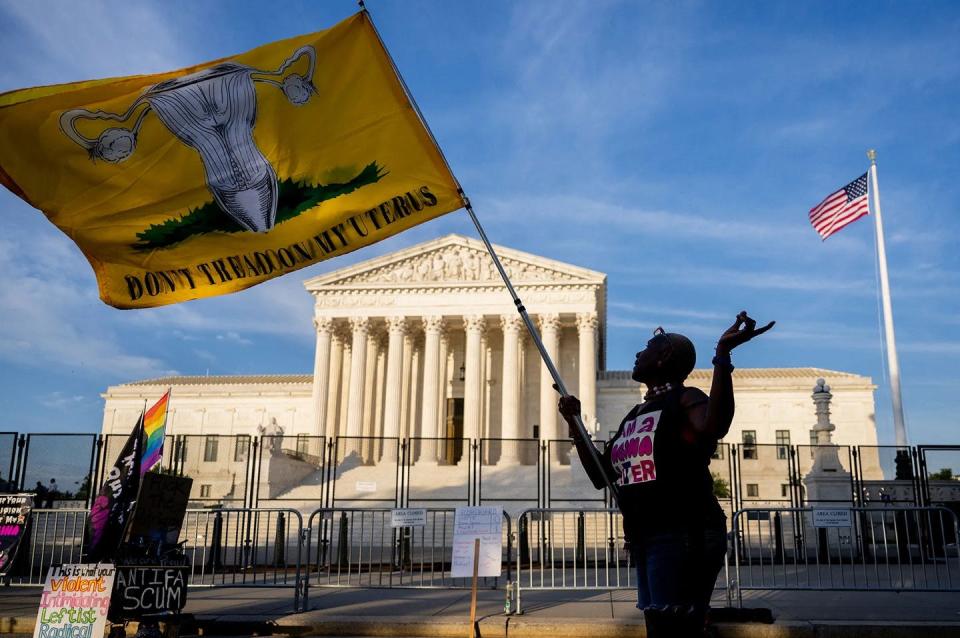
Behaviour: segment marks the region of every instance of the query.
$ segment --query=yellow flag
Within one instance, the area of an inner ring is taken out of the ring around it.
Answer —
[[[457,182],[411,103],[367,14],[362,12],[325,31],[265,45],[244,54],[169,73],[91,81],[20,90],[0,95],[0,183],[40,210],[79,246],[95,270],[103,302],[122,308],[151,307],[237,291],[334,256],[347,253],[464,206]]]

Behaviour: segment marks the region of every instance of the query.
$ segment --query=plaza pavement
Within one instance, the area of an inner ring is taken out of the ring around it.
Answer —
[[[291,635],[468,638],[470,591],[441,589],[310,588],[308,612],[293,613],[292,590],[275,588],[219,588],[190,590],[186,611],[196,619],[193,626],[184,627],[186,634],[241,635],[287,634]],[[745,592],[744,607],[770,607],[776,620],[772,625],[753,623],[718,623],[719,637],[775,638],[855,637],[896,638],[919,635],[925,638],[960,637],[960,593],[814,592]],[[481,590],[478,594],[478,628],[481,638],[583,638],[644,637],[642,614],[635,608],[630,592],[523,591],[523,614],[504,615],[505,593],[501,590]],[[40,590],[9,587],[0,589],[0,634],[32,634]],[[721,606],[725,603],[719,590],[713,604]]]

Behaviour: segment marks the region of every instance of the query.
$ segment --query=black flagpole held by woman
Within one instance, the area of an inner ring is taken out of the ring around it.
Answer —
[[[468,198],[460,185],[458,191],[463,201],[463,205],[477,230],[495,266],[506,286],[515,306],[555,384],[557,390],[563,397],[568,395],[566,387],[526,309],[514,288],[510,279],[477,217]],[[385,45],[363,1],[358,0],[358,4],[363,14],[368,18],[381,46],[402,86],[407,97],[432,140],[449,171],[456,178],[443,152],[389,51]],[[591,438],[578,414],[573,420],[580,439],[588,444],[589,461],[604,479],[610,494],[619,505],[619,493],[617,484],[612,481],[603,467],[599,452],[590,442]]]

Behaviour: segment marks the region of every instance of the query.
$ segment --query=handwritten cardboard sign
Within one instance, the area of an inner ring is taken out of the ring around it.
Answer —
[[[187,580],[190,568],[186,566],[154,565],[125,565],[118,567],[117,571],[114,600],[110,615],[111,619],[120,620],[138,619],[149,615],[177,613],[185,606],[187,595]]]
[[[457,507],[455,514],[451,577],[472,577],[473,571],[475,539],[480,539],[479,567],[478,577],[497,577],[501,575],[502,563],[502,534],[503,512],[502,507],[482,506],[480,507]]]
[[[115,566],[107,564],[67,564],[51,567],[47,575],[40,602],[33,638],[102,638],[109,608],[115,573]]]
[[[33,504],[33,494],[22,493],[0,495],[0,575],[5,574],[12,564],[27,528],[30,514]]]

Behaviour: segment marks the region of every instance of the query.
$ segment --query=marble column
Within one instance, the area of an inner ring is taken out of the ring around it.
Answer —
[[[410,436],[409,427],[409,414],[411,399],[411,372],[413,367],[414,336],[409,329],[403,338],[401,375],[400,428],[399,434],[401,438]],[[413,321],[410,322],[412,327]]]
[[[523,325],[521,318],[516,315],[501,316],[501,326],[503,337],[503,366],[502,377],[501,436],[505,439],[516,439],[521,438],[519,413],[520,405],[520,366],[519,355],[520,335]],[[519,458],[518,442],[504,442],[500,461],[516,462]]]
[[[483,361],[482,371],[481,418],[481,436],[490,439],[495,436],[491,420],[491,411],[493,388],[495,384],[493,377],[493,349],[490,344],[489,333],[485,333],[482,343]],[[481,444],[481,452],[483,456],[482,462],[488,464],[493,463],[494,453],[498,451],[493,448],[489,440],[485,446]]]
[[[419,412],[422,401],[421,379],[422,363],[422,354],[423,346],[418,337],[413,342],[411,361],[409,403],[407,426],[408,437],[422,437],[422,425]]]
[[[446,405],[449,376],[452,366],[449,362],[449,333],[445,325],[440,334],[439,344],[437,414],[438,422],[438,438],[443,438],[447,436],[446,425]],[[438,446],[437,455],[438,459],[444,452],[444,447],[442,444]]]
[[[422,422],[422,435],[425,439],[422,443],[419,460],[435,464],[437,457],[437,450],[436,439],[439,435],[438,401],[440,372],[440,337],[443,326],[443,318],[439,316],[430,316],[422,318],[425,337],[423,355],[423,399]]]
[[[540,390],[540,438],[544,440],[566,438],[566,432],[561,434],[558,430],[558,410],[557,406],[559,396],[553,388],[554,381],[545,362],[541,361]],[[559,338],[560,320],[558,314],[552,313],[538,316],[540,335],[544,346],[554,365],[558,365]]]
[[[340,375],[341,379],[341,384],[339,400],[337,436],[346,436],[347,432],[347,421],[349,410],[349,396],[351,377],[350,378],[352,355],[352,337],[348,328],[344,328],[345,332],[343,338],[343,345],[342,362]]]
[[[481,343],[485,325],[484,316],[468,316],[464,318],[464,326],[466,333],[465,364],[464,395],[464,438],[469,439],[478,439],[480,434],[481,400],[481,379],[482,356]],[[463,459],[468,456],[465,449]]]
[[[376,378],[375,385],[376,393],[374,410],[373,435],[376,439],[374,447],[374,462],[378,461],[382,454],[383,416],[385,400],[386,352],[386,345],[382,333],[378,336],[377,345]]]
[[[579,375],[578,390],[583,420],[589,434],[594,435],[597,422],[596,405],[596,332],[598,325],[598,319],[595,313],[579,313],[577,317],[578,340],[579,346],[579,361],[578,365]]]
[[[328,441],[338,436],[338,415],[341,386],[343,347],[343,338],[342,333],[338,328],[334,327],[331,338],[330,352],[328,368],[328,390],[326,399],[325,424],[324,431]]]
[[[373,421],[375,413],[376,372],[378,341],[376,334],[369,333],[366,342],[365,369],[363,395],[363,405],[362,436],[367,437],[364,442],[362,455],[366,461],[373,461]]]
[[[315,360],[312,393],[312,401],[314,412],[313,435],[319,437],[324,435],[326,424],[327,400],[328,396],[330,365],[331,335],[333,327],[333,320],[328,317],[319,317],[314,319],[314,323],[316,331],[316,343]]]
[[[367,347],[367,340],[370,322],[368,317],[354,317],[350,320],[352,332],[351,358],[347,422],[346,437],[359,437],[362,433],[362,429],[364,409],[364,399]],[[358,449],[353,441],[352,449]]]
[[[385,386],[384,428],[383,433],[384,437],[394,438],[399,436],[401,408],[401,385],[403,343],[407,328],[406,317],[400,316],[387,318],[388,334],[387,368]]]

